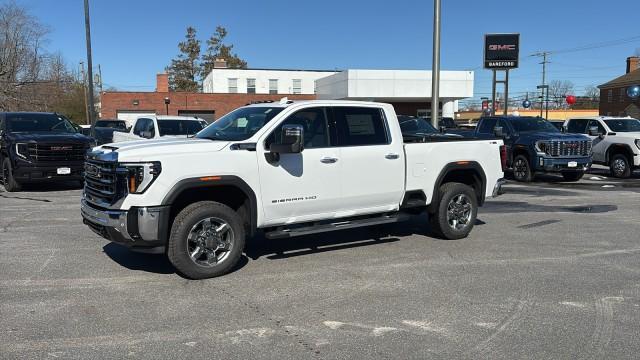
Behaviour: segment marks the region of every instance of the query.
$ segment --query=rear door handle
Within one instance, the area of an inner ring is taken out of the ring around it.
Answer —
[[[387,159],[397,159],[399,158],[399,154],[393,153],[388,153],[390,154],[386,154],[385,157]]]
[[[337,158],[329,157],[324,157],[319,160],[323,163],[329,164],[330,163],[334,163],[338,161],[338,159]]]

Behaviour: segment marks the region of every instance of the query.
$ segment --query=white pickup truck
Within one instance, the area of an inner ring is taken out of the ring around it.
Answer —
[[[203,121],[199,118],[179,116],[150,116],[137,118],[131,129],[127,132],[113,132],[113,143],[119,142],[140,140],[147,139],[176,138],[185,138],[198,132],[204,128]]]
[[[232,111],[199,133],[196,138],[111,144],[95,148],[88,155],[81,211],[85,224],[108,240],[122,244],[135,251],[165,253],[178,271],[189,278],[200,279],[222,275],[230,271],[242,255],[246,237],[260,229],[268,239],[395,222],[406,219],[408,214],[427,213],[434,234],[447,239],[459,239],[467,236],[474,226],[478,209],[488,197],[497,196],[503,183],[504,148],[500,139],[479,140],[414,134],[403,136],[393,106],[381,103],[346,101],[313,101],[293,102],[284,100],[279,103],[249,105]]]

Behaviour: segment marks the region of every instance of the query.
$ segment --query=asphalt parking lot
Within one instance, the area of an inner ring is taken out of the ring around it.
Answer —
[[[79,189],[65,186],[30,188],[20,193],[6,193],[0,186],[0,358],[12,359],[69,358],[170,358],[243,359],[460,358],[506,359],[525,358],[637,358],[640,346],[640,174],[623,181],[607,178],[603,170],[596,170],[578,183],[564,183],[559,177],[548,176],[531,185],[508,184],[505,195],[489,201],[479,212],[477,225],[468,239],[448,242],[430,237],[423,217],[416,216],[411,223],[280,240],[252,239],[240,266],[228,276],[202,281],[190,281],[176,275],[164,256],[131,253],[98,237],[82,224],[79,213]]]

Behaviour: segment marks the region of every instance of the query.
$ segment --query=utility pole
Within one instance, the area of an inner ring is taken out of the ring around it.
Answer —
[[[434,11],[433,34],[433,49],[432,72],[432,88],[431,95],[432,93],[431,108],[431,123],[437,130],[439,127],[438,121],[439,109],[439,96],[440,74],[440,40],[441,18],[441,0],[434,0]]]
[[[89,118],[89,109],[87,101],[87,80],[85,71],[84,66],[84,62],[80,62],[80,67],[82,78],[84,94],[84,100],[86,121],[91,126],[91,122]]]
[[[540,117],[542,117],[543,113],[543,103],[544,101],[544,106],[546,110],[546,118],[548,118],[548,87],[546,84],[546,64],[550,61],[547,61],[547,56],[551,53],[547,51],[536,53],[531,56],[537,56],[543,58],[543,62],[539,63],[543,65],[542,70],[542,85],[538,87],[541,89]]]
[[[91,41],[90,30],[90,26],[89,5],[88,0],[84,0],[85,29],[86,33],[87,66],[87,77],[89,110],[88,111],[89,117],[88,119],[91,125],[91,134],[94,135],[95,118],[94,113],[95,109],[94,104],[94,92],[93,81],[92,60]]]

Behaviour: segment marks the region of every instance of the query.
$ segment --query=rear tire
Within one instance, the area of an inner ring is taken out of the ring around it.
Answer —
[[[454,240],[467,237],[473,228],[476,220],[478,207],[475,191],[470,186],[460,183],[453,182],[442,185],[439,190],[439,200],[435,213],[430,213],[429,218],[431,230],[435,236],[449,240]]]
[[[167,255],[170,261],[177,270],[186,277],[192,279],[202,279],[220,276],[230,272],[242,256],[245,244],[245,228],[242,220],[236,211],[221,203],[210,201],[202,201],[190,205],[183,209],[176,217],[173,223],[167,249]]]
[[[22,186],[13,178],[13,173],[9,159],[4,159],[2,166],[2,173],[3,183],[4,187],[7,192],[16,192],[21,191]]]
[[[583,177],[584,173],[585,172],[580,171],[576,171],[574,172],[563,172],[562,175],[565,181],[568,181],[573,182],[578,181]]]
[[[517,155],[514,160],[513,165],[513,175],[515,180],[521,182],[531,182],[533,178],[534,174],[531,168],[530,162],[526,156],[522,155]]]
[[[613,177],[620,178],[629,178],[631,175],[631,168],[629,160],[624,154],[616,154],[611,157],[609,165],[610,167],[610,172]]]

